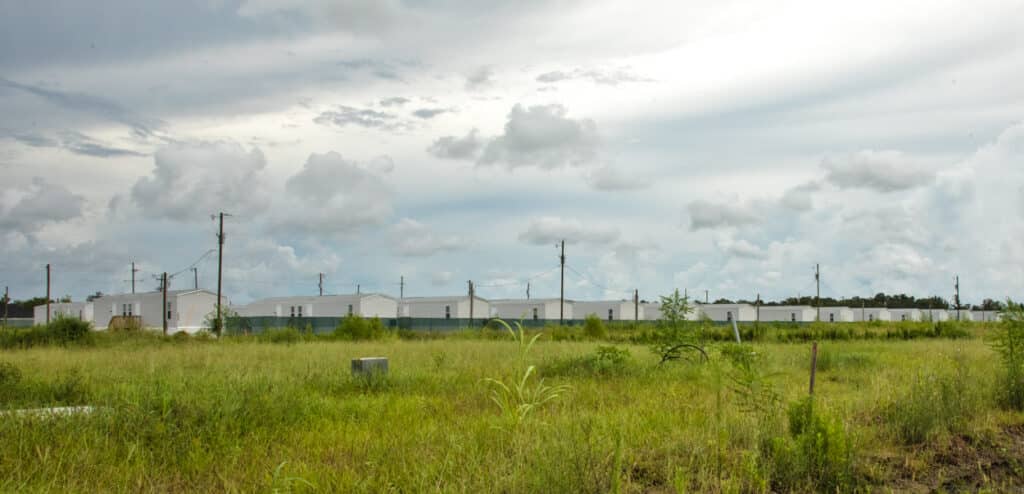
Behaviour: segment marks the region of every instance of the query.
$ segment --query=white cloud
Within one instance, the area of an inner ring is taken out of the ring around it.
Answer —
[[[467,135],[461,138],[454,136],[446,136],[438,139],[428,148],[428,152],[436,157],[445,159],[468,160],[475,160],[479,152],[483,147],[484,143],[478,136],[478,130],[474,128],[467,133]]]
[[[82,215],[85,201],[83,197],[72,192],[62,185],[51,183],[41,177],[34,177],[27,190],[3,189],[0,193],[0,229],[23,234],[31,234],[38,231],[47,224],[63,222],[75,219]]]
[[[147,216],[181,221],[201,219],[212,213],[226,209],[235,214],[257,214],[268,208],[267,187],[265,175],[266,159],[258,147],[247,151],[237,143],[227,142],[198,142],[172,144],[157,151],[154,157],[155,168],[150,176],[140,178],[131,189],[131,198]]]
[[[504,164],[510,168],[534,166],[545,169],[585,165],[594,162],[600,143],[596,123],[589,119],[574,119],[567,117],[568,110],[563,106],[555,104],[549,105],[524,107],[517,103],[510,112],[503,133],[489,142],[478,162],[483,165]]]
[[[913,160],[903,153],[896,151],[879,151],[866,150],[838,158],[826,158],[821,165],[827,172],[826,180],[841,189],[854,188],[864,188],[886,193],[906,190],[929,185],[935,181],[935,171],[927,166]]]
[[[619,190],[629,190],[645,188],[649,186],[650,182],[646,177],[630,175],[618,169],[611,166],[606,165],[590,170],[586,177],[587,182],[594,188],[600,190],[614,191]]]
[[[762,219],[758,211],[752,205],[735,203],[715,203],[702,199],[691,202],[688,206],[688,210],[690,218],[690,230],[695,231],[703,229],[712,229],[747,225],[759,223]]]
[[[391,228],[391,244],[398,255],[408,257],[426,257],[441,253],[456,251],[466,247],[469,241],[456,235],[446,235],[433,232],[428,226],[415,220],[407,218],[403,218]]]

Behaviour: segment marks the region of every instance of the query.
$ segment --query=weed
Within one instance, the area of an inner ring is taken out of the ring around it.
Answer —
[[[1015,410],[1024,410],[1024,306],[1008,300],[1006,310],[991,343],[994,350],[999,354],[1003,369],[999,382],[999,400],[1005,406]]]
[[[933,369],[917,373],[911,382],[908,391],[886,407],[884,414],[887,425],[897,439],[906,444],[921,444],[943,433],[956,433],[962,430],[970,417],[980,408],[980,399],[977,387],[970,381],[967,368],[961,361],[955,361],[951,371]]]
[[[384,327],[380,319],[376,317],[368,319],[355,315],[349,315],[342,319],[338,326],[333,333],[334,337],[343,340],[355,341],[362,340],[380,340],[393,336],[393,332]]]
[[[583,331],[586,336],[591,339],[608,339],[608,331],[601,319],[595,314],[590,314],[585,317],[583,327]]]
[[[13,364],[6,362],[0,362],[0,387],[17,385],[21,381],[22,375],[21,370]]]
[[[612,346],[599,346],[593,354],[559,359],[543,364],[540,368],[543,374],[551,376],[600,376],[623,375],[629,372],[632,358],[628,350]]]
[[[762,442],[761,452],[771,470],[773,490],[784,491],[844,492],[854,490],[853,463],[854,446],[851,439],[841,422],[815,411],[813,396],[793,403],[788,410],[789,436],[774,436]]]

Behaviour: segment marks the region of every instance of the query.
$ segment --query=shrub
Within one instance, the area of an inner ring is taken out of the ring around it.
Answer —
[[[1014,410],[1024,410],[1024,307],[1020,304],[1007,300],[1007,308],[1003,314],[1003,320],[999,324],[991,343],[993,348],[999,355],[1003,369],[998,381],[998,393],[1001,404]]]
[[[22,374],[19,368],[12,364],[7,362],[0,362],[0,387],[18,384],[22,378]]]
[[[595,314],[590,314],[585,317],[583,327],[584,333],[588,338],[595,339],[607,339],[608,335],[608,331],[601,319]]]
[[[283,328],[270,328],[261,333],[258,337],[259,341],[270,343],[289,344],[293,344],[303,340],[303,336],[296,328],[290,327]]]
[[[339,324],[333,334],[335,338],[346,340],[375,340],[384,339],[392,334],[377,317],[370,319],[365,319],[356,315],[347,315]]]
[[[632,358],[628,350],[612,346],[599,346],[593,354],[560,359],[540,365],[540,372],[545,375],[556,376],[599,376],[623,375],[631,369]]]
[[[969,380],[966,366],[957,361],[954,371],[931,371],[919,373],[911,383],[908,391],[899,397],[885,409],[883,414],[890,429],[901,442],[908,444],[918,444],[923,443],[942,433],[954,433],[962,429],[973,414],[979,409],[980,399],[977,389]]]
[[[853,458],[853,443],[840,421],[815,412],[813,397],[808,398],[792,403],[788,410],[789,436],[770,437],[762,443],[761,452],[771,470],[771,479],[774,490],[785,492],[795,491],[834,492],[852,491],[855,486],[852,472]]]

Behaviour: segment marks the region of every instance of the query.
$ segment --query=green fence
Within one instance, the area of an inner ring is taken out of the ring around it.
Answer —
[[[9,318],[7,321],[6,327],[17,328],[26,328],[34,326],[34,320],[31,318]],[[0,325],[3,325],[3,320],[0,320]]]

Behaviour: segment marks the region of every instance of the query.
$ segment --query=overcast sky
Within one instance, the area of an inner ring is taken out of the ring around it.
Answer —
[[[140,290],[155,288],[154,274],[184,270],[216,245],[214,213],[226,211],[225,293],[237,304],[268,295],[315,295],[321,271],[328,293],[381,292],[396,295],[404,275],[407,296],[464,293],[471,278],[483,297],[523,297],[529,279],[532,297],[558,296],[558,240],[567,242],[566,292],[569,299],[625,298],[636,288],[649,300],[676,287],[716,298],[776,298],[813,293],[813,265],[822,263],[823,296],[871,295],[880,291],[951,297],[953,276],[959,273],[965,301],[1023,295],[1024,270],[1024,2],[687,2],[383,0],[179,0],[155,3],[126,0],[0,0],[0,280],[16,299],[45,294],[45,263],[53,264],[54,295],[128,292],[131,260],[139,265]],[[216,288],[216,254],[198,262],[200,286]],[[186,270],[172,280],[172,288],[190,288],[193,274]]]

